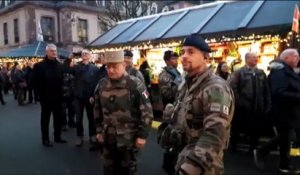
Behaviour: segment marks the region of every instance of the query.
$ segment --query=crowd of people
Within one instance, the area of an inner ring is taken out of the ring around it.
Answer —
[[[185,38],[180,54],[169,50],[164,53],[163,58],[166,64],[159,76],[160,97],[164,107],[162,123],[158,130],[158,142],[165,151],[162,166],[168,174],[185,174],[189,175],[200,174],[224,174],[223,154],[226,149],[234,153],[239,151],[239,145],[242,139],[246,139],[249,146],[248,152],[254,159],[254,163],[259,169],[264,169],[264,158],[273,150],[279,147],[280,157],[279,170],[283,173],[300,172],[295,168],[291,166],[289,153],[291,146],[300,147],[300,113],[298,104],[300,104],[300,75],[297,71],[299,56],[297,49],[287,49],[282,52],[279,57],[270,63],[270,73],[268,77],[263,70],[257,68],[258,54],[249,51],[245,56],[245,65],[239,69],[231,72],[226,62],[220,62],[215,71],[212,67],[208,66],[210,47],[199,35],[192,35]],[[77,138],[74,145],[81,147],[85,144],[83,120],[85,110],[88,122],[88,133],[91,150],[98,149],[102,150],[103,164],[103,171],[104,175],[131,174],[137,174],[137,153],[146,143],[153,118],[153,113],[151,101],[151,86],[148,61],[142,63],[139,70],[134,67],[132,61],[133,54],[130,50],[106,52],[98,56],[101,68],[90,62],[92,56],[90,50],[82,50],[81,55],[81,62],[75,62],[73,54],[63,61],[58,60],[57,47],[53,44],[48,44],[46,48],[46,55],[42,61],[35,64],[29,62],[23,67],[16,63],[8,69],[6,65],[2,66],[0,72],[0,101],[2,105],[6,104],[2,94],[8,94],[10,88],[19,105],[39,102],[41,109],[41,135],[42,145],[46,147],[54,147],[49,132],[50,119],[53,115],[54,135],[54,142],[58,144],[67,143],[61,132],[75,127]],[[263,145],[259,141],[266,130],[274,130],[273,138]],[[183,76],[177,69],[179,57],[185,73]],[[291,139],[292,132],[297,138]]]

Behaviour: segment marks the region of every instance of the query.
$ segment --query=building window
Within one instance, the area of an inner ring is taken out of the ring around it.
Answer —
[[[15,39],[14,37],[15,43],[19,43],[19,26],[18,19],[14,19],[14,35]]]
[[[78,41],[82,43],[86,43],[88,42],[88,38],[87,31],[88,31],[87,20],[83,19],[78,19]]]
[[[4,5],[7,6],[10,4],[10,0],[4,0]]]
[[[41,23],[42,33],[44,41],[52,41],[50,42],[54,41],[54,21],[53,17],[42,17],[41,19]]]
[[[103,6],[101,7],[105,7],[105,1],[107,0],[96,0],[96,4],[98,7]]]
[[[107,31],[108,31],[108,27],[105,25],[99,20],[98,21],[98,34],[101,34]]]
[[[3,24],[3,29],[4,41],[4,45],[7,45],[8,43],[8,27],[6,22],[4,23]]]
[[[96,0],[96,4],[99,8],[101,2],[99,1],[101,0]]]
[[[152,3],[151,7],[150,8],[150,16],[152,14],[156,14],[158,10],[158,7],[156,3]]]

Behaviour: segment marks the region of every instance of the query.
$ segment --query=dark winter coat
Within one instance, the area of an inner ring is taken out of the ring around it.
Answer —
[[[55,60],[54,61],[50,60],[46,56],[43,61],[39,62],[40,63],[35,64],[33,71],[33,80],[34,86],[36,89],[40,98],[40,102],[42,103],[53,102],[62,102],[62,96],[63,74],[63,68],[62,64]]]
[[[94,92],[97,84],[99,80],[99,70],[95,65],[89,64],[86,65],[82,63],[77,64],[72,70],[72,74],[73,74],[75,78],[74,81],[75,82],[74,93],[75,97],[80,98],[89,98],[94,96]]]
[[[248,66],[245,66],[232,73],[230,80],[230,85],[234,92],[236,100],[236,109],[241,110],[246,112],[265,113],[269,111],[271,107],[271,100],[269,87],[266,75],[263,70],[255,68],[253,69],[248,68]]]
[[[268,79],[270,86],[271,90],[272,102],[272,114],[275,118],[277,123],[282,126],[292,126],[299,119],[300,109],[300,79],[298,75],[293,71],[293,69],[283,62],[279,60],[271,63],[270,68],[271,70]]]

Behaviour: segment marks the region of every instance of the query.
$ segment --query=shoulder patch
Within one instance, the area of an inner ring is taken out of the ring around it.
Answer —
[[[220,81],[219,83],[217,82],[206,87],[204,95],[205,103],[207,103],[207,108],[209,112],[216,112],[221,113],[225,115],[229,115],[230,113],[230,107],[232,103],[232,97],[230,91],[227,87],[227,85]]]
[[[211,103],[210,106],[210,111],[219,112],[221,111],[221,104],[219,103]]]
[[[142,94],[144,97],[144,98],[148,99],[149,98],[149,94],[147,90],[144,90],[144,92],[142,92]]]
[[[159,76],[159,81],[167,82],[171,81],[171,79],[169,75],[165,72],[162,72]]]

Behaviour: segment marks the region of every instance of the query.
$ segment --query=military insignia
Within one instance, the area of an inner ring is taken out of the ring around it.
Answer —
[[[220,112],[221,110],[221,105],[218,103],[211,103],[210,108],[210,110],[216,112]]]
[[[147,90],[146,90],[141,94],[147,99],[149,96],[149,94]]]
[[[225,115],[229,115],[229,107],[227,106],[223,106],[223,112]]]
[[[115,100],[115,95],[113,95],[109,97],[109,100],[112,104]]]

